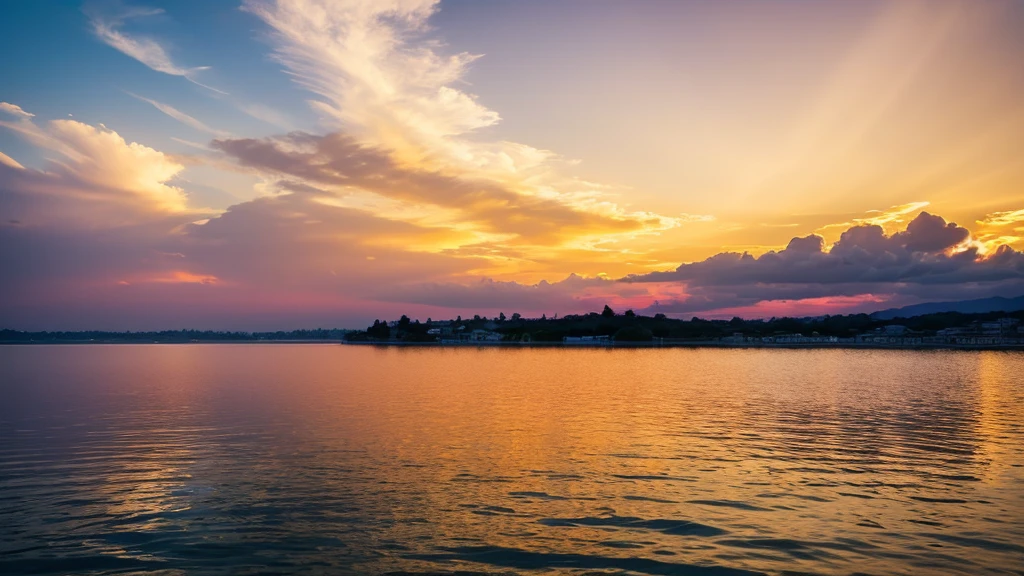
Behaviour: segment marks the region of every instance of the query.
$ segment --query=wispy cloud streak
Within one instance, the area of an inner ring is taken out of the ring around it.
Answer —
[[[135,94],[131,92],[127,92],[127,94],[141,101],[148,103],[161,112],[170,117],[196,130],[220,137],[226,137],[230,134],[224,131],[212,128],[199,120],[167,104]]]
[[[134,9],[112,18],[106,18],[97,14],[90,14],[90,21],[94,33],[101,41],[154,70],[165,74],[182,77],[199,86],[220,94],[228,93],[200,82],[196,77],[196,73],[210,68],[209,66],[185,67],[175,64],[163,46],[154,39],[129,35],[121,30],[122,25],[129,19],[162,14],[164,10],[156,9]]]

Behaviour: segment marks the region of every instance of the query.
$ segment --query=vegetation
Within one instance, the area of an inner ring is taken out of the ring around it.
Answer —
[[[151,343],[225,342],[278,341],[321,341],[341,340],[347,331],[336,329],[313,329],[307,330],[264,332],[245,332],[237,331],[229,332],[192,330],[133,332],[87,331],[58,331],[28,332],[12,330],[0,330],[0,342],[66,342],[70,343],[85,342]]]
[[[631,309],[619,315],[606,305],[601,313],[534,318],[525,318],[516,312],[507,317],[502,313],[492,319],[480,315],[464,320],[460,316],[454,320],[421,322],[403,315],[397,322],[377,320],[365,330],[322,329],[267,332],[225,332],[192,330],[137,332],[84,331],[72,332],[29,332],[0,329],[0,342],[126,342],[151,343],[301,341],[430,342],[448,338],[454,339],[478,331],[500,335],[501,340],[512,342],[562,342],[565,337],[606,336],[621,342],[644,342],[659,338],[681,341],[708,341],[730,336],[758,337],[787,335],[851,337],[871,332],[889,325],[900,325],[915,333],[932,333],[945,328],[964,327],[1005,317],[1017,318],[1024,326],[1024,311],[965,314],[950,312],[887,320],[876,319],[866,314],[837,315],[806,318],[774,318],[763,320],[708,320],[695,317],[687,320],[669,318],[662,314],[651,316],[636,315]]]
[[[562,342],[565,337],[608,336],[620,342],[643,342],[658,338],[677,340],[707,341],[730,336],[759,337],[785,335],[852,337],[891,325],[900,325],[913,332],[933,333],[939,329],[969,326],[974,323],[994,320],[1005,317],[1016,318],[1024,323],[1024,311],[969,314],[950,312],[887,320],[876,319],[867,314],[838,315],[803,318],[779,318],[747,320],[736,317],[730,320],[707,320],[695,317],[688,320],[669,318],[662,314],[641,317],[630,310],[617,315],[608,305],[602,312],[549,318],[524,318],[517,313],[508,318],[503,313],[492,319],[476,314],[472,319],[437,322],[430,320],[422,324],[404,317],[388,331],[386,322],[377,321],[364,332],[352,332],[346,338],[351,341],[386,340],[416,342],[434,341],[480,330],[501,334],[503,341]],[[444,329],[447,334],[435,334]]]

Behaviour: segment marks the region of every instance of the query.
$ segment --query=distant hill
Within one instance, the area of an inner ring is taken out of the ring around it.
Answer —
[[[928,314],[947,312],[974,313],[983,313],[1000,311],[1009,312],[1024,310],[1024,295],[1013,298],[998,297],[961,301],[926,303],[879,311],[870,315],[873,319],[886,320],[902,317],[906,318]]]

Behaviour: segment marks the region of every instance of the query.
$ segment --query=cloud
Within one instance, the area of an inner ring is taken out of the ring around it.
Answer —
[[[482,312],[490,314],[499,309],[524,312],[544,311],[557,314],[583,311],[589,307],[602,306],[609,296],[601,290],[612,286],[613,282],[600,278],[586,278],[573,274],[561,281],[550,283],[544,280],[532,285],[511,281],[497,281],[487,278],[465,283],[446,282],[436,283],[426,283],[416,282],[384,287],[378,297],[384,300],[396,302],[422,304],[450,309]]]
[[[61,119],[49,122],[44,128],[36,125],[28,114],[23,114],[17,123],[0,121],[0,126],[13,130],[38,146],[60,155],[49,159],[46,171],[20,169],[16,172],[7,172],[4,182],[17,184],[22,189],[30,192],[101,204],[114,204],[131,207],[139,212],[182,212],[187,210],[187,199],[183,190],[167,183],[183,170],[183,166],[163,153],[134,142],[128,143],[119,134],[102,126],[92,126],[77,121]]]
[[[19,106],[6,102],[0,102],[0,112],[2,112],[17,117],[26,119],[34,117],[34,115],[25,111]]]
[[[104,17],[96,13],[90,14],[90,22],[94,33],[101,41],[154,70],[165,74],[182,77],[199,86],[221,94],[227,93],[199,82],[195,76],[198,71],[209,70],[208,66],[187,68],[174,63],[164,47],[157,41],[150,38],[127,35],[120,29],[126,21],[142,17],[163,14],[163,9],[132,9],[114,17]]]
[[[867,212],[871,215],[866,217],[853,219],[849,221],[822,226],[819,230],[826,230],[832,228],[846,228],[859,225],[875,225],[884,227],[893,224],[900,224],[906,221],[906,218],[910,215],[920,211],[931,204],[926,201],[917,201],[891,207],[885,210],[871,210]]]
[[[139,100],[147,103],[151,105],[161,112],[174,119],[198,131],[205,132],[220,137],[227,137],[229,133],[212,128],[193,117],[180,111],[172,106],[129,92],[126,93]]]
[[[346,324],[394,304],[382,304],[377,296],[385,287],[391,289],[412,282],[440,282],[466,273],[480,264],[473,258],[458,258],[408,249],[434,241],[449,231],[379,218],[363,210],[333,206],[319,201],[319,193],[311,189],[239,203],[220,215],[212,215],[202,223],[189,224],[184,215],[155,215],[145,222],[104,227],[67,226],[65,221],[35,219],[21,209],[26,202],[45,203],[41,208],[51,207],[53,197],[8,193],[8,187],[21,188],[21,184],[0,174],[0,214],[4,221],[21,218],[25,225],[0,225],[0,265],[11,280],[0,285],[0,299],[18,306],[0,307],[0,325],[92,328],[98,326],[160,328],[170,326],[273,328],[298,322],[308,325]],[[416,310],[415,303],[402,308]]]
[[[607,303],[620,312],[629,309],[639,310],[660,299],[669,300],[686,296],[677,283],[633,283],[601,277],[587,277],[571,274],[562,280],[554,282],[542,281],[531,284],[514,281],[500,281],[489,278],[480,278],[462,281],[428,282],[411,281],[382,287],[376,297],[380,300],[406,304],[422,304],[450,311],[495,315],[500,311],[521,313],[530,315],[583,313],[600,311]]]
[[[0,103],[0,122],[50,155],[44,169],[28,168],[0,153],[0,265],[7,281],[0,285],[0,322],[78,321],[83,328],[114,321],[114,327],[237,326],[242,322],[354,325],[366,317],[428,310],[437,318],[447,311],[564,313],[598,310],[604,305],[681,314],[776,314],[783,310],[838,311],[905,301],[1024,292],[1022,253],[923,211],[928,202],[907,203],[860,217],[836,215],[781,225],[842,235],[832,247],[816,233],[791,239],[785,249],[761,255],[725,253],[669,271],[614,279],[565,273],[664,268],[653,247],[626,240],[678,226],[713,221],[713,216],[682,213],[669,217],[616,205],[610,188],[563,176],[567,163],[552,151],[486,137],[500,116],[466,91],[463,78],[479,56],[451,51],[434,37],[428,21],[439,5],[436,0],[247,0],[243,6],[269,27],[275,57],[299,84],[312,92],[327,134],[297,132],[266,138],[234,138],[163,102],[133,95],[187,126],[218,137],[208,146],[178,139],[201,150],[207,166],[259,175],[262,198],[238,203],[219,213],[191,209],[181,176],[187,160],[127,141],[109,128],[64,119],[43,124],[14,104]],[[138,10],[115,17],[92,17],[93,31],[102,41],[159,72],[195,81],[197,69],[180,66],[159,41],[125,32],[126,25],[160,10]],[[1017,227],[1021,214],[1008,211],[987,215],[984,227]],[[280,127],[289,123],[272,110],[235,103],[246,113]],[[768,243],[781,246],[791,233],[780,229]]]
[[[288,116],[270,107],[259,104],[242,104],[238,106],[244,113],[263,122],[279,128],[287,130],[292,124]]]
[[[381,0],[373,2],[350,0],[248,0],[243,7],[272,27],[276,57],[301,85],[318,95],[317,109],[359,136],[409,155],[419,155],[453,150],[446,138],[495,124],[499,119],[498,114],[477,103],[474,97],[451,86],[477,57],[466,53],[442,56],[440,43],[428,39],[414,46],[409,40],[422,38],[428,30],[428,19],[436,9],[438,0]]]
[[[1024,209],[1019,210],[996,212],[988,215],[983,219],[978,221],[978,224],[985,226],[998,227],[1020,225],[1024,224]]]
[[[716,221],[716,217],[712,215],[708,215],[694,214],[682,213],[678,218],[679,221],[684,223],[705,222],[712,222]]]
[[[794,237],[784,250],[759,256],[725,253],[666,272],[616,278],[570,276],[561,281],[528,283],[481,278],[495,248],[424,251],[424,246],[463,245],[473,236],[455,227],[394,219],[365,207],[340,205],[346,187],[364,187],[405,200],[440,197],[453,208],[476,200],[475,187],[436,174],[402,170],[387,154],[337,135],[324,137],[296,134],[280,141],[246,140],[218,141],[215,147],[278,175],[277,194],[238,204],[221,214],[200,215],[162,208],[155,192],[179,167],[158,151],[125,142],[112,131],[75,122],[51,123],[45,131],[26,119],[15,124],[64,157],[46,172],[0,165],[0,221],[0,264],[12,279],[0,289],[0,297],[19,305],[0,316],[7,325],[38,326],[39,319],[78,319],[81,327],[103,326],[115,317],[144,319],[131,327],[204,326],[278,327],[284,321],[322,324],[329,317],[346,326],[367,316],[407,313],[421,317],[505,311],[535,315],[597,311],[607,302],[617,309],[709,316],[840,313],[918,301],[1016,294],[1024,290],[1024,255],[1004,245],[983,256],[973,247],[966,229],[924,212],[892,235],[875,224],[850,226],[830,250],[819,235]],[[131,173],[131,164],[165,164],[164,168]]]
[[[296,132],[285,136],[269,139],[216,139],[212,145],[245,166],[264,172],[293,177],[318,186],[328,185],[338,192],[362,190],[406,204],[438,207],[452,211],[455,217],[449,224],[472,225],[485,232],[514,235],[507,242],[555,245],[583,236],[634,233],[668,228],[676,224],[674,220],[651,214],[588,210],[564,203],[561,198],[517,193],[508,186],[469,175],[457,176],[400,164],[389,151],[361,143],[349,135],[334,133],[324,136]]]
[[[940,253],[956,247],[967,241],[970,237],[970,233],[967,229],[957,226],[954,222],[946,223],[944,219],[938,216],[923,212],[907,225],[906,231],[897,235],[903,246],[911,252],[932,253]]]
[[[977,221],[978,228],[975,232],[973,242],[980,252],[987,254],[992,252],[1002,245],[1007,245],[1019,248],[1024,242],[1024,209],[1000,211],[988,214],[983,218]]]
[[[474,133],[499,121],[498,113],[485,107],[473,96],[456,87],[478,56],[465,53],[447,54],[445,45],[430,36],[429,18],[438,7],[438,0],[382,0],[368,3],[351,0],[248,0],[243,7],[269,25],[277,59],[300,85],[317,95],[313,105],[337,130],[320,144],[350,140],[387,155],[395,168],[447,178],[459,192],[454,195],[469,202],[471,222],[489,205],[493,213],[482,217],[488,228],[533,228],[532,235],[563,239],[573,234],[631,234],[664,229],[682,223],[682,219],[630,212],[616,205],[596,187],[557,175],[560,159],[551,152],[518,143],[475,137]],[[262,142],[264,155],[272,151],[266,147],[293,148],[295,136]],[[443,191],[435,190],[430,201],[421,194],[415,200],[445,205]],[[240,143],[223,143],[238,157]],[[325,165],[331,163],[330,150],[320,150]],[[539,212],[551,212],[551,222],[543,223]],[[246,142],[252,155],[258,142]],[[296,154],[292,151],[290,166],[295,167]]]
[[[15,160],[2,152],[0,152],[0,164],[1,164],[10,168],[20,169],[24,169],[24,166],[23,166]]]
[[[969,296],[985,291],[1016,295],[1024,290],[1024,254],[1004,245],[983,256],[971,243],[969,230],[923,211],[905,229],[888,236],[879,224],[857,224],[843,232],[838,242],[827,252],[823,239],[816,235],[794,238],[785,249],[755,257],[745,253],[722,253],[699,262],[681,265],[674,271],[632,276],[623,280],[631,282],[676,282],[686,286],[687,297],[659,304],[660,311],[684,313],[749,306],[762,302],[830,297],[855,297],[867,294],[887,294],[910,298],[928,298],[928,293]]]

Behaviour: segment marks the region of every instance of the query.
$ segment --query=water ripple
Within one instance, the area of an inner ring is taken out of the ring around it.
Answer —
[[[589,573],[690,574],[835,574],[862,573],[1020,574],[1024,534],[1024,354],[1000,353],[817,350],[409,350],[319,346],[64,346],[0,347],[0,559],[0,574],[404,574]]]

